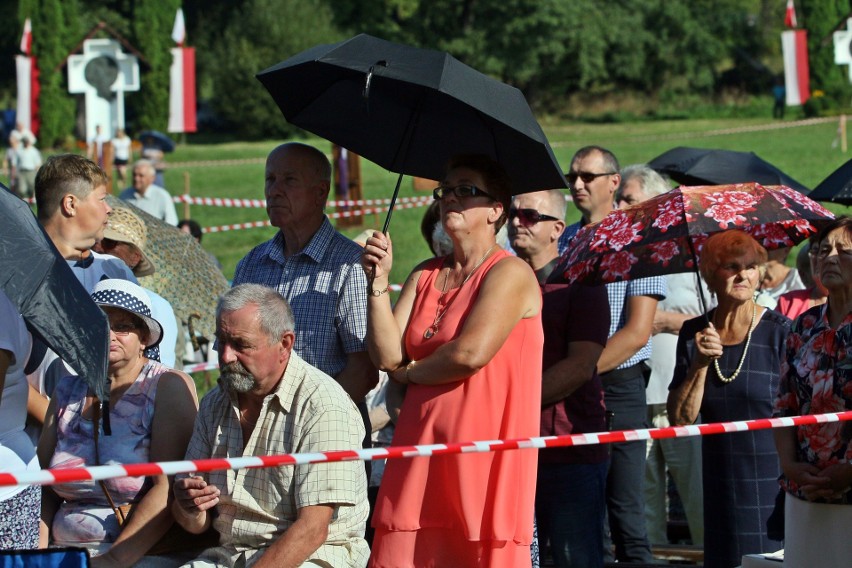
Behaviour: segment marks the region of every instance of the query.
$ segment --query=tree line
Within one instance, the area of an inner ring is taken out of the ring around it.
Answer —
[[[336,42],[361,32],[404,43],[447,51],[474,68],[521,89],[538,113],[576,116],[599,101],[633,95],[650,109],[670,101],[712,101],[729,94],[748,96],[768,93],[782,68],[779,32],[784,28],[784,0],[485,0],[89,0],[16,0],[0,9],[21,30],[26,17],[32,18],[34,51],[42,74],[42,142],[48,145],[61,142],[74,132],[78,103],[67,91],[63,61],[94,25],[103,20],[143,53],[141,91],[126,95],[130,132],[151,128],[164,130],[167,122],[171,31],[177,7],[184,7],[189,45],[196,47],[198,100],[203,103],[202,125],[241,138],[282,137],[294,133],[254,76],[257,72],[315,44]],[[850,0],[800,0],[796,4],[799,24],[808,30],[812,88],[823,92],[822,108],[848,107],[852,94],[846,69],[834,64],[831,33],[850,14]],[[0,91],[8,103],[15,91],[13,62],[21,32],[0,39],[2,58]]]

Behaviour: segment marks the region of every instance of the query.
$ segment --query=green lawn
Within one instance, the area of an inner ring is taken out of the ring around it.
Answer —
[[[565,168],[574,152],[581,146],[595,144],[612,149],[623,165],[645,162],[678,145],[720,148],[755,152],[807,186],[813,187],[850,157],[831,145],[837,135],[837,122],[801,126],[788,122],[783,129],[764,129],[779,124],[766,119],[723,119],[718,120],[667,121],[614,124],[563,123],[544,125],[560,164]],[[193,196],[263,198],[263,158],[278,141],[181,146],[167,158],[173,163],[255,158],[256,163],[219,166],[208,163],[187,164],[166,170],[166,184],[173,194],[182,193],[187,172]],[[419,232],[419,224],[424,208],[399,209],[394,214],[390,232],[395,244],[396,257],[391,282],[401,283],[414,265],[430,254]],[[216,254],[222,262],[226,276],[232,277],[236,262],[253,246],[271,237],[275,232],[270,227],[206,234],[203,245]],[[263,209],[224,208],[193,205],[190,215],[205,227],[266,219]],[[390,197],[397,176],[362,159],[362,171],[365,199]],[[385,215],[369,215],[364,227],[344,230],[347,235],[354,236],[366,228],[380,228]],[[413,190],[411,178],[403,179],[401,196],[419,195]],[[330,154],[330,145],[325,141],[308,139],[324,151]],[[576,210],[569,206],[569,221],[578,218]],[[838,213],[846,212],[844,207],[833,207]]]

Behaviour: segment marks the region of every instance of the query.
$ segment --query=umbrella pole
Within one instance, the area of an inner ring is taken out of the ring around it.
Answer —
[[[702,313],[705,319],[705,321],[708,327],[710,326],[707,304],[703,292],[703,288],[701,285],[701,277],[698,262],[698,258],[691,238],[688,234],[686,238],[688,243],[693,263],[698,293],[702,309]]]
[[[398,177],[392,197],[390,202],[389,209],[383,227],[382,231],[386,236],[387,234],[392,214],[395,207],[395,203],[397,199],[403,177],[401,172]]]

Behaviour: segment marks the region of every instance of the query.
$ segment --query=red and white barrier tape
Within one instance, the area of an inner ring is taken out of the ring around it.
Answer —
[[[202,233],[215,233],[228,231],[271,226],[270,222],[266,220],[218,226],[206,227],[202,229]],[[382,213],[387,211],[389,207],[375,207],[353,211],[337,211],[326,215],[331,219],[345,218],[377,213]],[[395,206],[395,210],[406,209],[424,206],[431,202],[431,197],[427,199],[419,198],[411,198],[411,201],[406,201],[398,200]]]
[[[759,430],[792,426],[852,420],[852,410],[840,413],[705,424],[675,427],[516,439],[467,442],[338,451],[234,458],[100,466],[64,469],[43,470],[36,472],[0,473],[0,486],[25,485],[44,485],[135,476],[168,475],[219,470],[283,466],[330,462],[406,458],[426,456],[489,452],[522,449],[535,449],[603,444],[654,439],[662,439]]]
[[[232,208],[266,208],[266,201],[261,199],[244,199],[230,198],[198,197],[184,194],[171,197],[175,203],[187,203],[191,204]],[[331,200],[325,204],[330,207],[345,207],[389,205],[391,201],[390,199],[364,199],[360,200]],[[426,196],[405,197],[397,199],[397,203],[428,203],[433,200],[432,195]]]
[[[207,362],[184,366],[182,370],[185,373],[189,374],[206,371],[215,370],[219,368],[218,362],[212,361],[214,362]]]

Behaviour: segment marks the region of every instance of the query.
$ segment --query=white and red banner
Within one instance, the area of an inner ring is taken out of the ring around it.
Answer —
[[[25,22],[19,50],[25,55],[16,55],[17,96],[17,103],[16,122],[20,123],[24,128],[28,129],[37,135],[39,130],[38,109],[38,99],[40,90],[39,81],[39,73],[36,60],[32,55],[32,34],[31,21],[28,17]]]
[[[785,77],[786,102],[787,106],[803,105],[810,97],[808,51],[807,46],[807,34],[805,30],[787,30],[782,33],[782,47]]]
[[[197,131],[196,118],[196,89],[195,66],[195,49],[190,47],[177,47],[171,49],[173,60],[170,71],[170,90],[168,131],[174,133]]]

